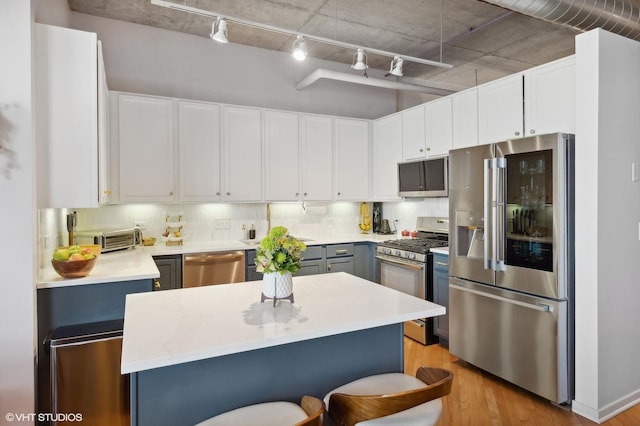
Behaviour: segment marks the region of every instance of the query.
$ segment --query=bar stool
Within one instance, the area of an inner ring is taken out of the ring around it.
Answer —
[[[324,402],[327,408],[328,416],[336,424],[342,426],[382,426],[419,425],[430,426],[436,423],[442,412],[442,406],[441,397],[446,396],[450,393],[453,378],[453,373],[445,369],[421,367],[417,370],[416,377],[400,373],[392,373],[369,376],[354,381],[339,387],[328,393],[324,398]]]
[[[197,424],[196,426],[227,426],[231,425],[236,426],[322,426],[322,415],[324,411],[324,404],[320,399],[309,396],[303,396],[300,405],[289,402],[281,401],[262,403],[243,407],[223,413]]]

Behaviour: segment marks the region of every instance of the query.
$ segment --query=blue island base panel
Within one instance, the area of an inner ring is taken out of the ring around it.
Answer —
[[[309,395],[321,398],[329,391],[348,382],[367,375],[404,371],[403,323],[384,326],[266,348],[139,372],[131,374],[131,425],[151,426],[192,425],[221,413],[246,405],[277,400],[299,403],[302,395]]]

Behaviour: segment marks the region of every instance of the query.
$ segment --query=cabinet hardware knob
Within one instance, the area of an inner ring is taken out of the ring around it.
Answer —
[[[160,281],[156,280],[154,283],[154,287],[157,289],[160,289],[161,287],[161,285]]]
[[[520,134],[519,130],[518,132],[517,130],[515,133],[516,136],[519,136]]]
[[[299,194],[297,191],[295,194],[296,197],[300,195]]]
[[[336,194],[339,196],[342,194],[339,192]]]
[[[327,265],[327,270],[330,271],[331,271],[332,267],[332,265],[330,264]]]
[[[430,147],[426,147],[428,148],[425,150],[430,151]]]
[[[168,194],[171,196],[175,195],[174,194],[174,192],[172,191]]]
[[[227,192],[226,195],[229,196],[230,194],[230,192]]]
[[[421,148],[420,147],[419,152],[424,152],[424,150],[425,149]]]
[[[530,134],[535,134],[535,130],[533,129],[531,129],[530,132]]]
[[[309,194],[306,192],[305,191],[304,196],[307,196]]]
[[[216,192],[216,196],[220,196],[220,192]]]

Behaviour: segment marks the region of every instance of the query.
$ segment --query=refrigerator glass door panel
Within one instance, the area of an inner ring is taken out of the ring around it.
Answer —
[[[449,352],[478,367],[554,402],[564,403],[569,401],[569,373],[567,339],[567,302],[549,300],[451,278],[449,291],[450,325]]]
[[[496,285],[528,293],[556,299],[567,298],[562,267],[567,262],[558,262],[564,256],[567,238],[566,223],[566,149],[563,135],[553,134],[500,143],[496,145],[496,156],[505,159],[506,168],[504,174],[504,203],[499,207],[502,209],[500,225],[505,232],[501,232],[498,243],[504,268],[496,272]]]
[[[494,271],[484,268],[485,250],[485,239],[487,235],[485,228],[485,187],[484,183],[485,169],[484,161],[492,158],[493,148],[492,144],[465,148],[450,151],[449,160],[449,210],[452,217],[450,224],[450,275],[490,284],[494,284]]]

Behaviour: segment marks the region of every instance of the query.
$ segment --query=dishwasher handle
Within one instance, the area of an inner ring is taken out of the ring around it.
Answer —
[[[244,260],[244,252],[238,252],[210,253],[204,254],[184,255],[184,261],[185,265],[200,265],[205,264],[209,265],[214,264],[235,262]]]

